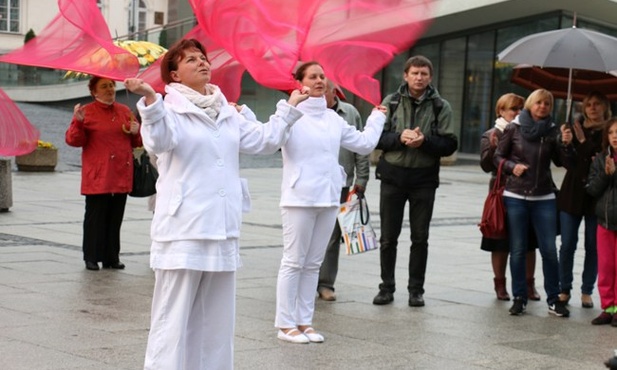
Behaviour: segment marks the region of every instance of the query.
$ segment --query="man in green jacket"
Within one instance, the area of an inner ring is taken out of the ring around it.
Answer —
[[[423,294],[428,253],[429,226],[432,216],[436,190],[439,185],[440,158],[454,153],[458,145],[457,137],[453,134],[452,119],[452,110],[450,104],[442,98],[432,84],[433,68],[430,60],[422,56],[414,56],[407,60],[404,69],[404,82],[395,93],[386,96],[382,104],[388,108],[388,117],[377,148],[383,151],[376,170],[376,177],[381,180],[380,193],[380,208],[381,230],[380,244],[381,282],[379,292],[372,302],[377,305],[384,305],[393,302],[395,289],[395,272],[398,238],[401,232],[406,203],[409,202],[409,218],[411,237],[408,286],[409,298],[408,304],[413,307],[424,306]]]

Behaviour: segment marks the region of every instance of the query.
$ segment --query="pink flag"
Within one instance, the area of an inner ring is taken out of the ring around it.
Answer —
[[[59,14],[43,29],[39,35],[29,41],[22,47],[0,57],[1,62],[76,71],[108,78],[118,80],[136,76],[140,67],[138,59],[128,51],[114,45],[107,25],[101,13],[96,4],[96,0],[58,0]]]
[[[3,119],[0,119],[0,156],[16,156],[26,154],[34,151],[37,147],[37,143],[40,136],[39,130],[33,126],[14,102],[6,94],[1,88],[0,91],[0,116]]]
[[[211,40],[222,47],[245,67],[257,82],[267,87],[279,90],[290,90],[298,87],[292,76],[300,55],[300,50],[305,40],[312,21],[312,16],[323,0],[306,1],[300,0],[189,0],[192,6],[200,27]]]
[[[245,68],[239,63],[224,49],[217,45],[209,38],[205,34],[201,27],[196,26],[183,37],[183,39],[198,39],[206,49],[207,55],[211,65],[211,74],[212,78],[211,83],[217,85],[229,101],[237,102],[241,93],[241,79],[244,72]],[[161,77],[160,67],[162,56],[138,76],[142,79],[150,84],[157,92],[164,93],[164,84]]]
[[[299,63],[314,59],[322,65],[328,77],[369,102],[379,104],[381,100],[379,82],[373,78],[374,74],[390,62],[396,54],[408,50],[422,33],[431,17],[433,0],[234,0],[189,0],[201,27],[209,38],[225,49],[246,68],[256,81],[266,87],[281,90],[289,90],[298,86],[291,75]]]
[[[356,95],[375,105],[381,104],[380,83],[373,76],[393,60],[394,56],[410,49],[425,30],[432,15],[434,0],[329,0],[324,2],[315,16],[301,55],[301,60],[316,60],[322,65],[327,76]]]

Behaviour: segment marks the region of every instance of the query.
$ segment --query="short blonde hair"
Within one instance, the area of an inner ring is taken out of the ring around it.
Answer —
[[[508,93],[503,95],[497,100],[495,109],[496,117],[501,117],[500,110],[506,110],[514,108],[522,109],[524,104],[525,100],[522,96],[512,93]]]
[[[524,108],[530,110],[532,106],[536,103],[540,101],[548,101],[550,106],[549,110],[552,111],[554,104],[554,99],[553,94],[549,91],[545,89],[537,89],[530,94],[526,100]]]

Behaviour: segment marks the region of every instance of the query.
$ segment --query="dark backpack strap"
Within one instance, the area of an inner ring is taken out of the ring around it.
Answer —
[[[443,107],[443,101],[440,97],[436,97],[432,99],[434,118],[434,120],[431,126],[431,135],[437,135],[438,133],[438,124],[439,122],[438,117]]]
[[[398,91],[394,93],[393,93],[392,97],[388,104],[389,112],[387,121],[391,122],[390,123],[390,130],[395,129],[396,127],[396,117],[394,114],[396,111],[400,103],[401,96],[399,92]]]

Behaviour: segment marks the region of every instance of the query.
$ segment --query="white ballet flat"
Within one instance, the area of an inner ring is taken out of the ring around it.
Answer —
[[[279,330],[277,335],[278,339],[292,343],[303,344],[309,343],[310,339],[305,335],[295,328],[293,328],[286,333],[282,330]],[[296,335],[292,335],[290,334],[295,334],[293,333],[297,333]]]
[[[308,327],[308,328],[304,330],[303,334],[307,337],[310,342],[316,343],[320,343],[324,342],[324,336],[320,334],[315,331],[312,327]]]

